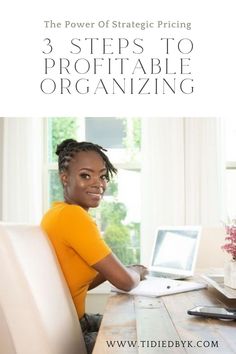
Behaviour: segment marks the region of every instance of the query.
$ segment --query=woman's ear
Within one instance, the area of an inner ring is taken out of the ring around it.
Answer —
[[[64,172],[63,171],[60,175],[60,177],[63,187],[67,186],[68,180],[68,175]]]

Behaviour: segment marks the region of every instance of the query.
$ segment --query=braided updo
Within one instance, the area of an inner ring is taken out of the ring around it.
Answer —
[[[96,144],[89,142],[77,142],[76,140],[72,139],[67,139],[61,142],[61,144],[57,145],[56,153],[58,156],[58,168],[60,173],[67,170],[71,160],[72,160],[76,153],[83,151],[94,151],[98,153],[101,157],[105,163],[105,164],[107,171],[107,179],[108,181],[112,178],[113,174],[117,174],[117,170],[112,164],[105,153],[102,151],[107,151],[107,150],[100,146]]]

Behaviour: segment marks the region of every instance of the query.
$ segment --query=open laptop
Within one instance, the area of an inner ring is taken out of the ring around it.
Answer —
[[[201,226],[168,226],[166,227],[159,227],[156,233],[153,245],[150,268],[149,266],[149,275],[174,279],[186,279],[194,274],[195,267],[201,232]]]

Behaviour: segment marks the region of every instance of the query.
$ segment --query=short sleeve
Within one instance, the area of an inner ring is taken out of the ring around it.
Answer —
[[[60,228],[63,235],[64,242],[70,247],[90,266],[96,263],[104,258],[111,253],[111,250],[102,238],[100,233],[96,224],[91,217],[85,210],[78,206],[74,205],[68,205],[61,211],[60,218]]]

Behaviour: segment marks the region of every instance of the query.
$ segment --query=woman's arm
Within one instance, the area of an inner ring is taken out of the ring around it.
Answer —
[[[106,282],[106,280],[103,275],[102,276],[99,272],[96,277],[94,279],[89,286],[88,290],[90,290],[98,286],[104,282],[105,280]]]
[[[125,291],[129,291],[134,288],[139,284],[140,280],[144,278],[144,276],[147,272],[146,268],[142,266],[137,266],[125,267],[114,254],[110,254],[92,266],[94,269],[99,272],[99,278],[98,275],[94,281],[98,281],[96,279],[97,278],[101,280],[104,279],[103,281],[107,280],[116,287],[120,289]],[[93,283],[92,281],[89,290]]]

